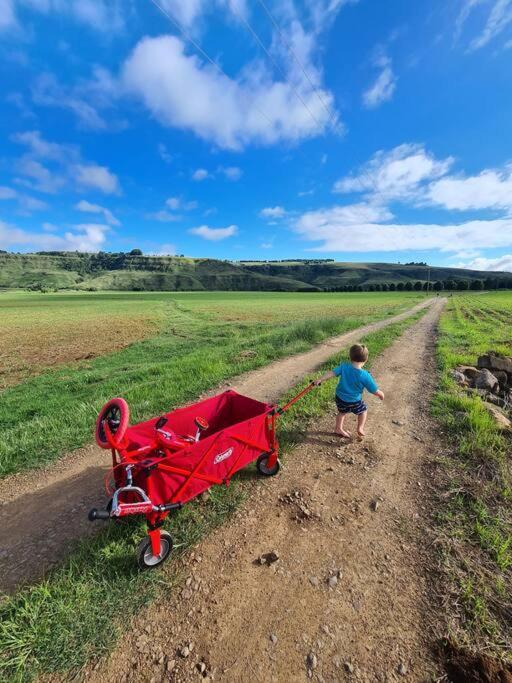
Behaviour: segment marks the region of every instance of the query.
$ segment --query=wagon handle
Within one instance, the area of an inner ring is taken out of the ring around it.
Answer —
[[[283,406],[275,408],[275,412],[280,415],[281,415],[285,412],[295,403],[306,394],[313,389],[316,385],[314,381],[312,381],[301,391],[294,397]]]

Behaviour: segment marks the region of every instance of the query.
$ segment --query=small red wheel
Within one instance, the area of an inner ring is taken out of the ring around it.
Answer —
[[[112,449],[112,443],[108,440],[107,431],[104,426],[108,424],[108,429],[113,438],[116,443],[120,443],[125,434],[129,424],[129,408],[127,402],[122,398],[113,398],[104,405],[99,414],[97,419],[95,436],[97,444],[104,449]]]

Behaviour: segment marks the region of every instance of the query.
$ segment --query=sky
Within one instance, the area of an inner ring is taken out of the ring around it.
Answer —
[[[512,272],[512,0],[240,0],[0,0],[0,249],[23,252],[48,250],[127,251],[137,247],[147,254],[170,254],[229,259],[333,258],[340,261],[426,261],[432,264]]]

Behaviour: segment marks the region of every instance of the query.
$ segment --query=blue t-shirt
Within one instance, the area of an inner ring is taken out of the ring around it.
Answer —
[[[362,398],[362,393],[364,389],[374,394],[379,388],[370,373],[363,369],[356,368],[351,363],[345,362],[333,369],[333,373],[340,378],[336,390],[336,395],[343,401],[347,403],[358,403]]]

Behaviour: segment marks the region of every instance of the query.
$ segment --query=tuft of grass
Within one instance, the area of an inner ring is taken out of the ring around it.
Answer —
[[[11,681],[28,681],[39,675],[55,673],[67,674],[104,655],[112,648],[129,622],[129,616],[165,591],[172,591],[178,579],[172,558],[164,569],[154,572],[138,572],[134,560],[135,542],[147,532],[142,522],[134,521],[127,524],[109,524],[96,536],[77,543],[68,560],[38,585],[22,589],[12,596],[6,597],[0,607],[0,678]],[[223,523],[251,492],[256,479],[245,476],[234,476],[229,487],[213,487],[207,503],[195,499],[168,520],[168,527],[172,532],[177,553],[183,553],[215,527]],[[282,458],[286,459],[294,445],[303,437],[309,422],[323,414],[333,401],[333,384],[326,383],[312,391],[290,409],[279,421],[279,435]],[[386,348],[422,315],[423,311],[412,317],[367,336],[361,341],[369,346],[372,360]],[[318,376],[340,361],[345,352],[340,351],[314,375]],[[282,399],[283,403],[308,384],[310,377],[295,387]]]
[[[510,624],[512,605],[510,594],[503,590],[512,580],[512,513],[510,502],[512,483],[510,460],[511,449],[510,440],[499,428],[484,406],[479,395],[465,393],[451,378],[451,370],[458,364],[475,365],[478,356],[490,350],[510,355],[512,351],[510,328],[512,320],[512,294],[507,292],[452,297],[441,318],[437,351],[440,373],[439,388],[433,400],[433,413],[444,426],[453,447],[452,451],[440,459],[440,485],[443,492],[437,517],[440,535],[446,541],[441,547],[441,560],[446,576],[446,593],[452,596],[454,614],[458,617],[454,635],[467,645],[493,651],[496,655],[512,660],[512,635]]]

